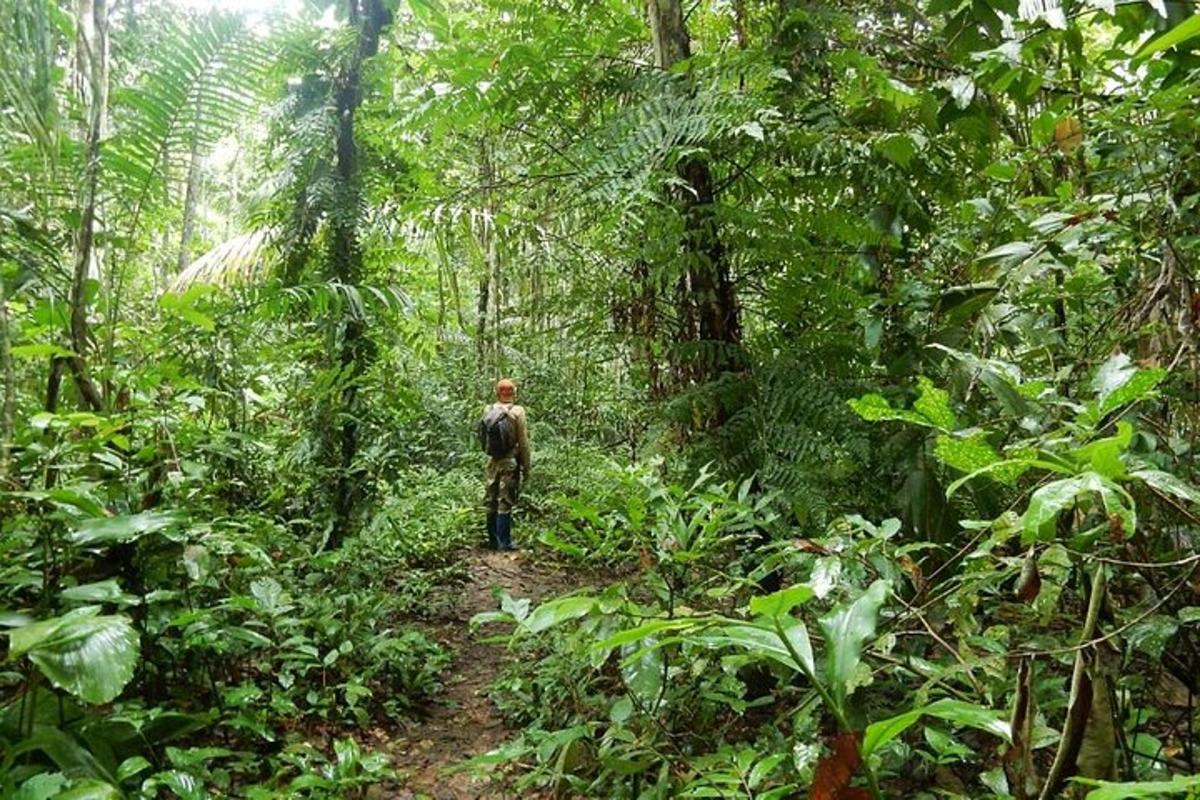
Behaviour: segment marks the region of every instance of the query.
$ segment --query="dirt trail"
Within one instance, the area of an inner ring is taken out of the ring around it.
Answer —
[[[482,692],[501,673],[509,657],[502,646],[480,642],[487,633],[471,634],[469,620],[477,613],[499,609],[491,590],[498,585],[515,598],[531,598],[534,602],[574,586],[568,575],[538,563],[528,552],[500,553],[479,550],[468,557],[469,578],[449,612],[431,622],[426,632],[455,653],[455,663],[447,674],[447,684],[427,710],[427,716],[400,729],[388,744],[395,766],[409,776],[401,791],[387,795],[400,800],[517,797],[497,782],[483,783],[461,773],[445,775],[445,769],[465,760],[493,750],[517,733],[507,728],[491,701]]]

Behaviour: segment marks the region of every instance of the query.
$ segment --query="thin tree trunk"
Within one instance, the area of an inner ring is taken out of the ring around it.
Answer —
[[[377,52],[380,30],[391,18],[380,0],[347,0],[346,9],[350,24],[358,30],[358,49],[348,68],[337,85],[336,102],[339,123],[336,152],[336,170],[338,181],[338,212],[331,215],[331,261],[333,277],[341,283],[354,287],[361,281],[362,255],[357,233],[357,210],[360,206],[354,121],[361,99],[361,70],[363,62]],[[339,357],[345,381],[340,400],[337,471],[334,499],[334,524],[329,541],[330,546],[339,548],[350,526],[354,508],[358,501],[361,487],[352,472],[358,448],[358,382],[365,369],[367,353],[363,320],[355,315],[344,318]]]
[[[481,223],[479,238],[480,250],[483,255],[483,268],[480,280],[477,308],[477,350],[480,375],[487,375],[494,353],[488,325],[489,312],[494,296],[498,291],[493,279],[492,254],[493,220],[490,215],[490,186],[493,179],[485,140],[479,140],[479,159],[480,181],[485,198],[482,204]]]
[[[193,135],[190,151],[189,163],[185,193],[184,209],[176,274],[181,273],[190,263],[190,247],[194,232],[194,227],[198,194],[200,153],[199,148],[199,136]]]
[[[0,280],[0,376],[3,382],[3,396],[0,408],[0,486],[7,484],[10,471],[10,463],[14,428],[15,378],[10,346],[10,325],[4,285]]]
[[[85,155],[85,172],[80,191],[80,223],[76,232],[74,271],[69,295],[70,311],[69,333],[73,354],[66,359],[75,381],[82,402],[92,410],[100,410],[104,405],[102,393],[87,372],[86,357],[90,344],[87,316],[88,308],[86,285],[95,255],[95,233],[99,172],[99,146],[106,129],[108,40],[107,0],[79,0],[78,6],[81,11],[90,11],[91,25],[86,24],[87,17],[81,18],[80,35],[77,40],[77,64],[87,68],[87,95],[90,100]]]

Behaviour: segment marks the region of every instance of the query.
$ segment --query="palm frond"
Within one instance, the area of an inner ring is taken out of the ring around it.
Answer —
[[[164,37],[140,85],[113,95],[115,137],[101,152],[107,194],[123,209],[132,229],[150,199],[165,195],[165,184],[191,151],[204,152],[250,117],[265,86],[272,53],[266,41],[251,31],[240,17],[214,14],[197,24],[176,27]]]
[[[196,285],[207,284],[225,287],[240,283],[250,283],[260,280],[268,274],[276,260],[275,253],[268,245],[273,236],[272,229],[262,229],[236,236],[216,246],[194,261],[174,278],[166,289],[171,293],[181,293]]]

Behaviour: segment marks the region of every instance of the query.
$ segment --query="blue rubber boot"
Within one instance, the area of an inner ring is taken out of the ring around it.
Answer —
[[[512,524],[512,517],[511,513],[499,513],[496,519],[496,531],[499,544],[499,549],[503,551],[513,551],[518,549],[513,543],[511,534]]]
[[[488,512],[487,519],[488,547],[492,550],[497,550],[501,549],[498,534],[498,516],[496,512]]]

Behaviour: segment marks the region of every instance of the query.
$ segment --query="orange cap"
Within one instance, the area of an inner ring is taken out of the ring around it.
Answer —
[[[505,378],[498,381],[495,386],[495,391],[498,398],[510,398],[514,396],[516,389],[515,384],[509,379]]]

